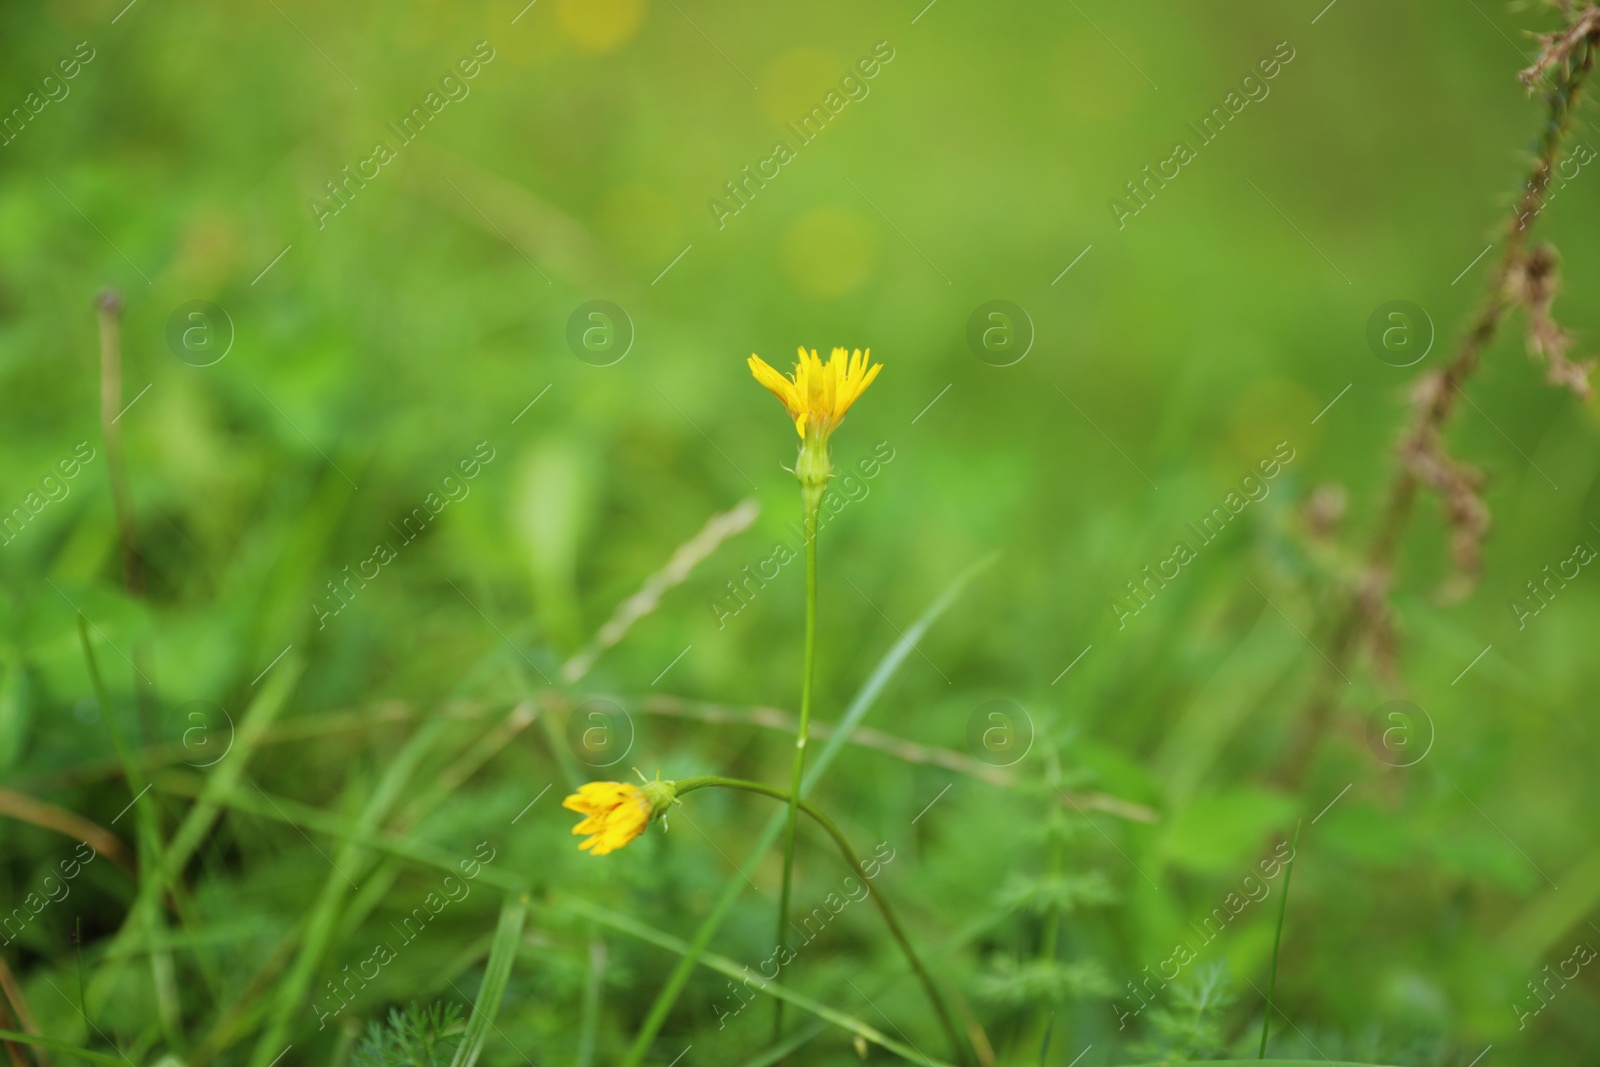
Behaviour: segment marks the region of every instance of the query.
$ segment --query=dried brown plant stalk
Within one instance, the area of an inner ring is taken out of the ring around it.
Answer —
[[[1479,569],[1481,542],[1489,527],[1489,512],[1479,493],[1484,478],[1480,470],[1447,454],[1441,437],[1463,390],[1508,314],[1520,305],[1528,310],[1528,354],[1546,366],[1547,380],[1588,399],[1591,362],[1576,364],[1566,358],[1571,338],[1554,320],[1550,311],[1558,288],[1555,251],[1546,246],[1529,246],[1528,234],[1546,204],[1556,166],[1600,42],[1600,7],[1590,4],[1576,11],[1562,7],[1568,21],[1565,29],[1539,38],[1543,47],[1538,59],[1518,76],[1532,92],[1536,82],[1545,81],[1548,112],[1531,169],[1506,226],[1502,252],[1482,301],[1452,359],[1443,368],[1422,373],[1412,389],[1412,418],[1398,445],[1398,467],[1388,489],[1387,504],[1366,557],[1333,630],[1327,669],[1319,674],[1300,733],[1285,764],[1289,781],[1302,779],[1335,703],[1336,685],[1363,646],[1371,645],[1380,674],[1394,677],[1394,637],[1389,602],[1396,551],[1421,489],[1430,489],[1440,496],[1451,532],[1450,549],[1455,572],[1442,592],[1456,598],[1470,589]]]
[[[42,1036],[22,990],[4,959],[0,956],[0,992],[3,996],[3,1004],[9,1007],[6,1017],[19,1023],[22,1031],[35,1037]],[[41,1046],[32,1046],[32,1050],[39,1063],[39,1067],[53,1067],[52,1060]],[[13,1043],[7,1043],[14,1066],[20,1056]]]
[[[137,597],[143,590],[143,579],[136,527],[127,479],[121,434],[118,422],[121,416],[122,378],[121,321],[124,308],[123,300],[116,290],[108,288],[101,291],[96,301],[100,328],[101,422],[119,537],[124,583],[129,592]]]

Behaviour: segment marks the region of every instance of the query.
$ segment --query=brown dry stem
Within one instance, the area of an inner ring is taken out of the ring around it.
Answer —
[[[1450,551],[1455,573],[1445,586],[1446,597],[1460,598],[1476,579],[1490,518],[1480,494],[1484,476],[1476,468],[1447,454],[1442,435],[1483,355],[1508,314],[1519,305],[1528,308],[1530,356],[1546,366],[1548,379],[1587,398],[1589,363],[1575,364],[1565,357],[1571,338],[1550,316],[1557,288],[1554,251],[1544,247],[1528,248],[1527,235],[1546,204],[1556,166],[1600,42],[1600,8],[1590,4],[1575,13],[1567,10],[1568,24],[1563,30],[1540,37],[1543,46],[1539,60],[1518,76],[1531,87],[1541,79],[1547,81],[1547,115],[1532,165],[1505,227],[1503,249],[1481,303],[1450,361],[1441,369],[1424,372],[1412,389],[1412,418],[1399,443],[1398,468],[1387,491],[1387,502],[1361,571],[1332,630],[1327,669],[1319,673],[1299,734],[1285,763],[1285,778],[1297,784],[1304,776],[1336,702],[1336,684],[1364,646],[1371,646],[1382,674],[1394,677],[1395,639],[1389,600],[1398,546],[1410,520],[1421,487],[1439,494],[1451,530]]]

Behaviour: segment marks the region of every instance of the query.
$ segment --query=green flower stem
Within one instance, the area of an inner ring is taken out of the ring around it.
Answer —
[[[1267,1004],[1263,1022],[1259,1059],[1264,1060],[1268,1040],[1275,988],[1281,938],[1294,859],[1297,852],[1301,823],[1297,820],[1291,851],[1291,857],[1285,869],[1285,879],[1280,899],[1280,905],[1273,945],[1271,973],[1267,995]]]
[[[1039,955],[1040,959],[1053,967],[1057,962],[1062,909],[1056,902],[1052,902],[1045,918]],[[1063,863],[1061,840],[1053,835],[1049,847],[1048,869],[1053,886],[1059,886]],[[1040,1001],[1037,1026],[1047,1050],[1056,1006],[1047,1001]],[[1058,778],[1053,775],[1051,785],[1060,789]]]
[[[620,1067],[639,1067],[713,938],[719,930],[761,860],[782,832],[786,814],[779,810],[759,833],[738,874],[727,879],[719,898],[694,933],[693,940],[683,952],[654,998]],[[896,672],[913,651],[914,643],[944,614],[973,579],[993,565],[999,554],[992,554],[971,565],[947,585],[880,660],[841,716],[838,729],[829,737],[806,773],[805,791],[815,787]]]
[[[801,702],[796,736],[791,784],[784,836],[784,853],[777,924],[777,944],[787,954],[795,838],[809,727],[815,658],[817,593],[816,543],[818,518],[823,488],[827,485],[825,475],[818,485],[802,481],[803,515],[806,567],[806,609],[805,642]],[[781,1033],[784,1003],[781,999],[774,1002],[773,1041],[777,1040]]]
[[[817,822],[829,835],[838,847],[846,863],[867,888],[911,967],[916,974],[935,1010],[955,1058],[962,1063],[969,1062],[966,1045],[961,1041],[953,1020],[930,974],[921,961],[888,901],[866,873],[850,844],[832,820],[807,801],[798,799],[797,793],[788,793],[760,783],[717,776],[697,776],[674,782],[678,798],[699,788],[716,787],[736,789],[772,797],[789,803],[790,811],[800,810]]]

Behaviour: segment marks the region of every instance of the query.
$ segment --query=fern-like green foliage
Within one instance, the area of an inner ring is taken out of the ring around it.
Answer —
[[[977,992],[980,997],[993,1003],[1016,1007],[1040,1004],[1057,1005],[1078,997],[1111,995],[1117,990],[1098,961],[1085,960],[1068,963],[1046,960],[1018,961],[1009,956],[997,956],[991,962],[990,969],[978,979]]]
[[[1143,1016],[1147,1036],[1143,1042],[1134,1046],[1134,1053],[1141,1058],[1159,1061],[1211,1058],[1222,1052],[1226,1045],[1222,1030],[1222,1016],[1237,999],[1232,989],[1224,961],[1216,961],[1173,983],[1163,992],[1168,999],[1167,1006],[1152,1006]]]
[[[1069,847],[1081,841],[1090,830],[1086,821],[1075,813],[1063,809],[1059,793],[1045,785],[1044,789],[1034,786],[1019,786],[1018,791],[1026,795],[1037,797],[1046,814],[1027,828],[1027,838],[1041,848],[1056,845]]]
[[[1018,873],[1011,876],[997,895],[997,904],[1005,910],[1043,916],[1052,912],[1071,913],[1080,907],[1102,905],[1113,902],[1117,896],[1103,871],[1095,869],[1082,874],[1070,874],[1038,876]]]
[[[465,1030],[460,1005],[434,1003],[423,1009],[412,1003],[403,1010],[391,1009],[386,1025],[373,1020],[353,1054],[352,1067],[448,1067]]]
[[[1025,944],[1037,940],[1037,958],[1025,959],[1006,952],[992,956],[975,989],[978,995],[989,1002],[1014,1009],[1032,1008],[1048,1012],[1068,1001],[1088,996],[1107,996],[1116,991],[1104,968],[1093,958],[1061,959],[1060,937],[1062,917],[1083,908],[1109,904],[1117,895],[1108,877],[1098,869],[1064,871],[1068,856],[1079,857],[1083,850],[1074,846],[1090,826],[1082,814],[1065,812],[1061,803],[1062,787],[1083,785],[1084,775],[1062,766],[1058,750],[1070,741],[1070,730],[1066,740],[1044,739],[1045,775],[1018,782],[1018,792],[1036,798],[1043,817],[1032,821],[1026,833],[1047,869],[1043,872],[1014,871],[994,896],[997,908],[1022,920],[1016,924]]]

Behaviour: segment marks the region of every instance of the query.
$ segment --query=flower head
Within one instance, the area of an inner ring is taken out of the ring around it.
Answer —
[[[576,835],[591,835],[578,846],[583,850],[590,850],[593,855],[605,855],[627,844],[644,832],[651,818],[651,805],[639,788],[631,784],[611,782],[591,782],[580,786],[578,792],[563,799],[563,807],[588,816],[572,828]]]
[[[578,792],[563,799],[563,807],[587,816],[571,830],[574,835],[591,835],[578,846],[596,856],[607,854],[628,844],[644,832],[652,818],[665,812],[676,796],[672,781],[646,781],[643,787],[617,782],[589,782],[579,787]]]
[[[798,349],[799,359],[791,376],[786,377],[753,353],[747,361],[754,377],[783,403],[801,438],[814,437],[824,442],[843,419],[848,409],[865,391],[881,370],[881,365],[870,365],[870,349],[850,351],[836,346],[825,363],[815,351]]]

